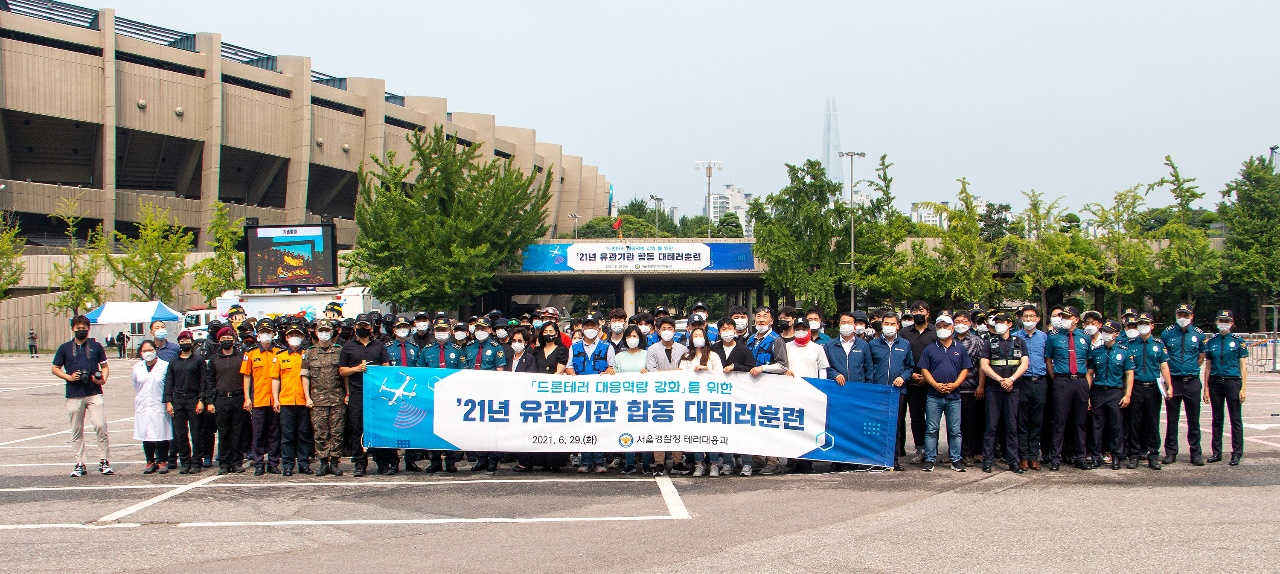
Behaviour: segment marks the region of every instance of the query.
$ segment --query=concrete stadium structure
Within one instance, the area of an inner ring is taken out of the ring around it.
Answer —
[[[86,223],[130,234],[145,201],[164,207],[197,236],[199,250],[205,246],[204,230],[217,201],[228,203],[233,217],[255,217],[263,224],[315,223],[330,216],[337,226],[339,247],[350,246],[356,233],[353,219],[360,163],[393,150],[403,159],[409,154],[406,134],[440,126],[461,145],[478,146],[482,159],[507,158],[519,169],[550,179],[553,197],[548,209],[549,237],[572,228],[571,213],[586,219],[609,213],[609,181],[598,169],[553,143],[538,142],[534,128],[499,126],[493,114],[450,112],[445,98],[389,94],[382,79],[332,76],[313,70],[310,57],[267,54],[225,43],[217,33],[182,33],[115,16],[114,9],[94,10],[47,0],[0,0],[0,185],[0,208],[19,216],[31,253],[42,253],[40,246],[57,247],[64,229],[48,216],[62,198],[78,199]]]

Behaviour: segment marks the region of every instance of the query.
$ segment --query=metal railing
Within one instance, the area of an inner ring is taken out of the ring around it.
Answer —
[[[195,52],[194,35],[124,18],[116,17],[114,21],[116,34],[158,44]]]
[[[221,57],[226,60],[233,61],[256,67],[278,73],[276,56],[260,52],[250,49],[223,42],[221,46]]]
[[[347,83],[346,78],[340,78],[312,70],[311,73],[311,77],[313,82],[343,90],[347,90]]]
[[[47,0],[0,0],[0,9],[16,14],[89,29],[98,29],[98,11],[91,9],[55,1]]]
[[[1236,333],[1245,340],[1245,344],[1250,356],[1246,359],[1246,367],[1249,372],[1275,372],[1280,371],[1280,365],[1277,361],[1280,357],[1280,333]]]

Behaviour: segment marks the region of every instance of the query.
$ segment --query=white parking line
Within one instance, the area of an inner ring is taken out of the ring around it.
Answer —
[[[66,434],[70,434],[71,430],[66,430],[57,432],[19,439],[10,440],[5,442],[0,442],[0,446],[3,446],[23,442],[56,436]],[[135,417],[129,417],[106,422],[109,424],[127,421],[132,421]]]
[[[188,491],[199,486],[218,479],[220,475],[214,475],[203,479],[174,488],[150,499],[146,500],[100,518],[96,522],[100,523],[113,522],[153,505]]]
[[[67,523],[65,524],[30,524],[8,525],[0,525],[0,530],[28,530],[51,529],[93,529],[116,528],[130,528],[142,526],[137,523],[118,523],[101,525],[87,524],[77,524]]]
[[[63,383],[51,383],[48,384],[32,386],[17,388],[0,388],[0,393],[4,392],[17,391],[27,390],[47,387],[60,385]]]
[[[50,463],[24,463],[0,464],[0,468],[42,467],[51,466],[65,466],[74,467],[74,461]],[[118,461],[111,464],[122,465],[145,464],[146,461]],[[97,472],[92,468],[92,464],[89,464],[91,472]]]
[[[637,521],[676,520],[681,518],[669,515],[657,515],[655,516],[606,517],[550,517],[528,518],[462,518],[430,519],[336,520],[314,521],[304,520],[248,522],[205,522],[177,523],[177,527],[234,527],[257,526],[329,526],[352,525],[421,525],[463,523],[502,523],[581,522]]]
[[[689,519],[690,515],[670,477],[665,475],[660,476],[655,479],[670,514],[673,519]]]

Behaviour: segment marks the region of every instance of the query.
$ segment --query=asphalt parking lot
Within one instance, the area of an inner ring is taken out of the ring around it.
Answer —
[[[464,572],[514,569],[519,572],[748,570],[763,568],[779,572],[895,572],[937,567],[954,571],[1077,570],[1272,572],[1280,570],[1280,416],[1280,375],[1254,375],[1245,407],[1246,453],[1242,466],[1173,464],[1158,472],[1146,469],[1042,472],[1026,474],[936,471],[825,474],[740,478],[649,477],[510,472],[508,465],[493,475],[463,471],[455,475],[402,474],[392,477],[253,477],[247,474],[141,475],[141,446],[132,439],[132,390],[124,375],[132,362],[114,362],[106,400],[116,476],[72,477],[62,384],[50,375],[47,359],[0,356],[0,559],[5,571],[221,571],[253,568],[346,571],[432,567]],[[1206,450],[1210,418],[1207,405],[1202,414]]]

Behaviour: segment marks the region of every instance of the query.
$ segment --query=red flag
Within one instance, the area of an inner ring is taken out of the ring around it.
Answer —
[[[622,226],[623,221],[621,217],[619,216],[613,224],[612,229],[616,230],[620,230]]]

